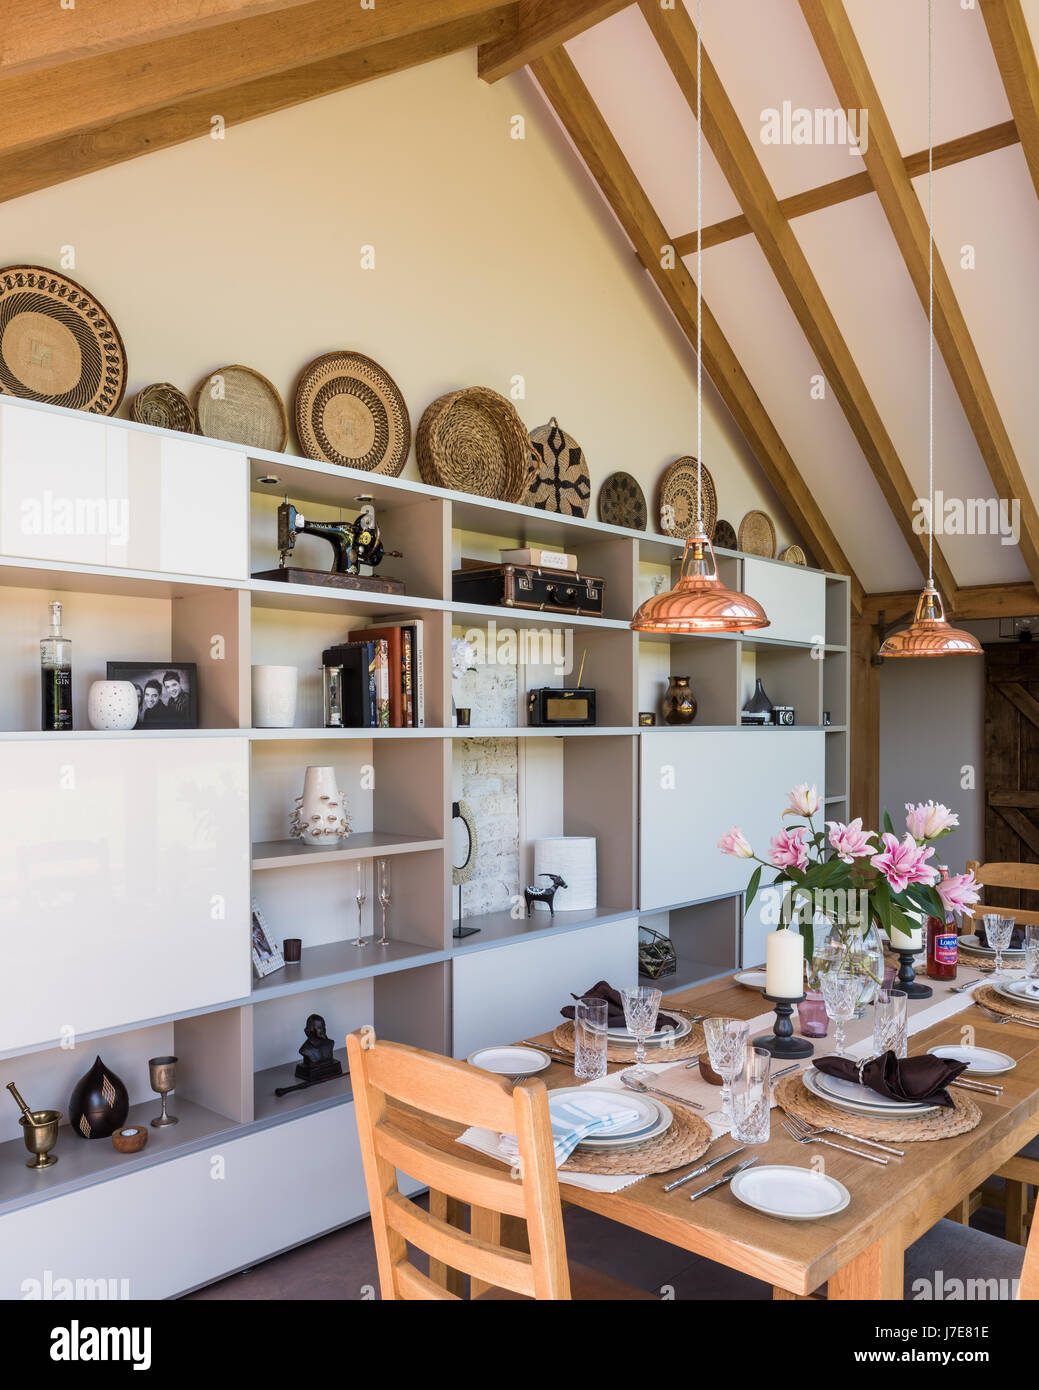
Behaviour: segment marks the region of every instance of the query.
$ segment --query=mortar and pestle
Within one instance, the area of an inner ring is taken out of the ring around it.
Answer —
[[[58,1161],[58,1157],[49,1152],[55,1145],[62,1114],[55,1110],[45,1110],[31,1111],[17,1089],[14,1082],[8,1082],[7,1088],[23,1112],[19,1122],[23,1128],[23,1136],[26,1148],[35,1157],[27,1162],[26,1166],[37,1171],[45,1169]]]

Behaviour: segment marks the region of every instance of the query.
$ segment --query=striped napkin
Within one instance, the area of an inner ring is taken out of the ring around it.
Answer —
[[[586,1094],[556,1097],[549,1095],[549,1106],[556,1166],[561,1166],[581,1141],[590,1135],[605,1135],[629,1125],[638,1119],[639,1111],[629,1106],[625,1107],[619,1099],[600,1092],[591,1092]],[[502,1134],[498,1147],[503,1156],[514,1162],[520,1157],[516,1135]]]

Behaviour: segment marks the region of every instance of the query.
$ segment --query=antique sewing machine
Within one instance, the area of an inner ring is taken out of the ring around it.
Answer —
[[[370,495],[360,495],[355,500],[362,505],[358,516],[352,521],[310,521],[287,499],[277,508],[279,569],[254,573],[253,578],[293,583],[363,589],[390,594],[402,594],[406,592],[404,581],[387,576],[361,575],[361,565],[375,570],[386,556],[400,558],[403,552],[385,550]],[[329,571],[308,570],[286,564],[300,534],[318,537],[332,545],[332,565]]]

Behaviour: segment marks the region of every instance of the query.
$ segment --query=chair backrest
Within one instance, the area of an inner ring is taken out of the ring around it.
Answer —
[[[491,1286],[539,1299],[569,1299],[571,1295],[546,1087],[537,1079],[515,1084],[455,1060],[397,1043],[376,1040],[373,1028],[364,1027],[347,1036],[347,1051],[383,1299],[457,1299],[458,1295],[425,1276],[408,1258],[408,1243],[428,1254],[432,1264],[471,1275],[475,1292]],[[520,1161],[511,1171],[503,1165],[499,1171],[457,1144],[440,1148],[429,1142],[431,1117],[517,1136]],[[472,1207],[469,1233],[455,1227],[432,1210],[428,1213],[398,1190],[397,1168],[437,1193]],[[526,1221],[529,1254],[506,1248],[501,1242],[501,1215]]]
[[[984,886],[1039,893],[1039,864],[1024,862],[1001,862],[981,863],[972,860],[967,862],[967,870],[973,873],[978,883]],[[1039,924],[1039,912],[1021,908],[996,908],[980,903],[975,906],[975,914],[979,915],[986,911],[1005,911],[1013,914],[1018,922],[1024,924]]]
[[[1039,1214],[1035,1214],[1033,1218],[1024,1257],[1018,1290],[1018,1300],[1039,1301]]]

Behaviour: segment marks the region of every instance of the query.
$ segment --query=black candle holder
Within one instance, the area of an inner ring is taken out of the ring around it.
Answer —
[[[920,999],[932,997],[933,991],[930,987],[916,982],[913,960],[914,956],[921,953],[920,950],[910,950],[896,949],[900,964],[897,979],[897,987],[905,993],[909,998]]]
[[[768,1051],[774,1058],[791,1059],[808,1057],[814,1055],[814,1046],[807,1039],[795,1037],[791,1018],[795,1005],[804,999],[805,995],[788,998],[778,998],[763,992],[763,996],[775,1005],[774,1010],[776,1017],[773,1033],[755,1038],[752,1045]]]

